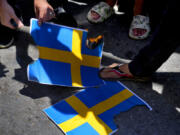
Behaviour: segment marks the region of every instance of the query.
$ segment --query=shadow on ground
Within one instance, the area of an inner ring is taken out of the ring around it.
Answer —
[[[152,82],[144,83],[122,81],[127,87],[133,91],[143,99],[148,102],[153,109],[152,112],[140,107],[136,107],[125,113],[118,115],[115,120],[119,128],[117,135],[146,135],[180,135],[180,128],[179,130],[180,123],[180,114],[177,108],[180,108],[180,87],[179,83],[180,77],[180,72],[159,72],[154,75]],[[135,41],[129,38],[128,35],[129,22],[125,21],[128,17],[122,16],[114,15],[104,23],[95,25],[89,23],[86,19],[86,15],[91,6],[82,6],[76,4],[74,7],[72,2],[71,5],[73,14],[76,18],[81,27],[88,28],[91,36],[97,36],[97,34],[103,34],[105,38],[104,45],[104,52],[111,54],[109,56],[103,54],[102,65],[108,65],[114,62],[119,62],[130,61],[137,54],[140,49],[150,42],[151,38],[151,34],[148,39],[141,41]],[[20,94],[29,97],[34,100],[39,99],[43,97],[47,97],[50,99],[50,103],[53,104],[77,92],[77,88],[73,88],[65,87],[44,85],[31,82],[27,81],[27,65],[33,61],[34,59],[30,57],[28,53],[29,41],[29,36],[21,33],[19,37],[20,37],[16,43],[16,59],[21,68],[15,69],[15,75],[13,79],[20,82],[24,84],[24,88],[19,90]],[[5,76],[6,71],[5,69],[5,65],[0,64],[0,76]],[[179,55],[180,51],[179,47],[176,51]],[[79,9],[76,13],[74,12],[77,8]],[[94,0],[91,4],[89,5],[94,5]]]

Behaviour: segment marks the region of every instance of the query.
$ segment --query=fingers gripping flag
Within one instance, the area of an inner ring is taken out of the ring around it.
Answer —
[[[87,31],[81,29],[77,29],[60,25],[53,24],[49,23],[43,23],[41,27],[38,24],[36,19],[31,19],[31,28],[30,32],[36,44],[39,51],[39,59],[32,64],[28,65],[28,80],[35,81],[40,83],[56,85],[71,86],[84,87],[91,86],[95,86],[103,84],[103,82],[98,76],[98,72],[101,60],[102,54],[102,50],[103,44],[99,45],[96,49],[91,50],[86,47]]]
[[[61,128],[63,132],[67,135],[107,135],[111,134],[117,130],[117,128],[113,121],[113,117],[119,113],[122,112],[126,111],[133,107],[137,105],[145,105],[150,109],[152,108],[145,102],[136,95],[121,84],[122,83],[116,82],[106,82],[106,84],[98,88],[88,88],[70,97],[69,97],[62,101],[46,109],[44,109],[44,111],[53,122],[60,128]]]

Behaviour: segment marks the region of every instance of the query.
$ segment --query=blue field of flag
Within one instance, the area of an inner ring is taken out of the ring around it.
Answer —
[[[102,87],[94,88],[87,88],[55,104],[43,110],[50,119],[67,135],[109,135],[116,131],[117,129],[116,125],[115,125],[113,120],[114,116],[122,112],[126,111],[135,106],[140,105],[144,105],[148,107],[151,111],[151,107],[144,101],[131,91],[129,90],[123,85],[119,82],[106,82],[106,84],[101,86]]]
[[[38,24],[36,19],[31,19],[31,28],[30,32],[36,44],[39,51],[39,58],[33,63],[28,66],[28,78],[30,81],[34,81],[45,84],[57,85],[77,87],[85,87],[98,86],[103,84],[103,81],[98,77],[98,73],[101,61],[102,53],[103,43],[93,50],[86,47],[87,31],[85,30],[74,28],[64,26],[50,23],[43,23],[41,27]]]

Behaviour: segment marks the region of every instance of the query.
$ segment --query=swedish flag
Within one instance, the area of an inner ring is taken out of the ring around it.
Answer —
[[[106,84],[98,88],[88,88],[70,97],[69,97],[62,101],[46,109],[44,109],[44,111],[50,119],[52,119],[57,126],[61,128],[64,133],[68,135],[108,135],[116,131],[118,129],[117,128],[113,121],[113,117],[119,113],[122,112],[126,111],[133,107],[137,105],[146,105],[150,110],[151,108],[146,102],[141,99],[135,94],[129,90],[123,85],[119,82],[106,82]]]
[[[87,31],[59,25],[48,23],[43,23],[41,27],[39,27],[36,19],[31,19],[31,34],[36,44],[39,51],[39,59],[32,64],[28,65],[28,79],[32,81],[40,82],[40,83],[57,85],[82,87],[95,86],[103,84],[103,82],[98,76],[98,72],[101,60],[102,54],[102,50],[103,44],[92,50],[86,47]]]

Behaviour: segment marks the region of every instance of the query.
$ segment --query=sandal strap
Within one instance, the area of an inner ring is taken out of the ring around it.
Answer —
[[[116,66],[112,68],[111,69],[111,70],[107,72],[112,72],[118,75],[120,77],[116,78],[102,78],[100,74],[105,68],[102,68],[98,73],[99,77],[104,80],[111,81],[129,80],[135,81],[146,82],[151,80],[151,77],[143,77],[133,76],[125,73],[119,69],[119,67],[121,64]]]
[[[119,69],[119,68],[121,64],[119,65],[118,65],[112,68],[113,69],[108,72],[113,72],[120,77],[129,77],[127,78],[133,77],[133,76],[126,73],[125,73]]]

